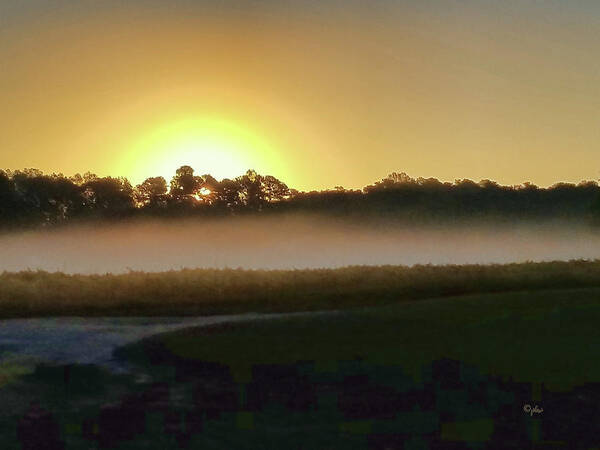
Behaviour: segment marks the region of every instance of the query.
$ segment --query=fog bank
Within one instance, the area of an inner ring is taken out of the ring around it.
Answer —
[[[549,225],[522,224],[511,226],[466,225],[447,227],[370,226],[344,223],[324,219],[277,216],[269,218],[143,222],[96,226],[73,226],[59,229],[13,233],[0,235],[0,271],[41,270],[88,274],[95,273],[121,273],[129,270],[158,271],[187,268],[234,268],[257,269],[331,268],[350,265],[499,263],[600,258],[600,234],[582,225],[553,224]]]

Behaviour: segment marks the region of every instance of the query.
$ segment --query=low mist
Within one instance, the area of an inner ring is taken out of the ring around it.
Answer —
[[[216,220],[153,221],[89,226],[73,226],[48,230],[0,234],[0,271],[42,270],[72,273],[120,273],[130,271],[160,271],[195,268],[292,269],[315,268],[330,268],[352,265],[383,265],[497,263],[600,258],[600,235],[588,226],[556,223],[543,225],[523,224],[509,226],[469,225],[439,226],[363,225],[311,217],[231,218]]]

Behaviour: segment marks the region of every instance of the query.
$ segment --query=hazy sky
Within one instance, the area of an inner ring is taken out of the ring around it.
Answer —
[[[102,175],[125,175],[137,182],[150,175],[170,176],[177,166],[190,163],[199,172],[221,177],[237,175],[250,167],[279,177],[295,188],[361,187],[394,171],[404,171],[415,177],[491,179],[508,184],[530,181],[540,185],[600,178],[600,2],[593,0],[370,0],[320,1],[63,0],[1,0],[0,9],[0,168],[32,167],[69,174],[90,170]]]

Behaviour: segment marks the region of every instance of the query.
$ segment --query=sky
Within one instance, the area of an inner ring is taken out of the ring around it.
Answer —
[[[272,0],[166,1],[150,0],[1,0],[0,11],[0,168],[15,169],[30,167],[68,175],[90,171],[101,175],[126,176],[136,184],[155,174],[170,178],[177,167],[189,163],[199,174],[210,173],[218,178],[238,176],[250,168],[276,176],[296,189],[361,188],[395,171],[447,181],[492,179],[503,184],[535,183],[539,185],[600,179],[600,2],[589,0],[346,0],[294,1]]]

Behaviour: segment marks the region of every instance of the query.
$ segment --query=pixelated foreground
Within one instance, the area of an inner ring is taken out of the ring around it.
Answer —
[[[332,316],[320,315],[220,324],[165,333],[119,349],[114,356],[135,365],[135,372],[115,374],[93,365],[38,365],[32,373],[19,375],[1,388],[3,408],[0,418],[0,435],[5,449],[27,448],[82,448],[345,449],[472,448],[493,449],[518,448],[591,448],[600,444],[594,425],[600,418],[600,365],[595,357],[600,340],[600,294],[597,288],[479,295],[410,302],[399,305],[349,311]],[[525,412],[526,405],[544,410],[538,413]]]

